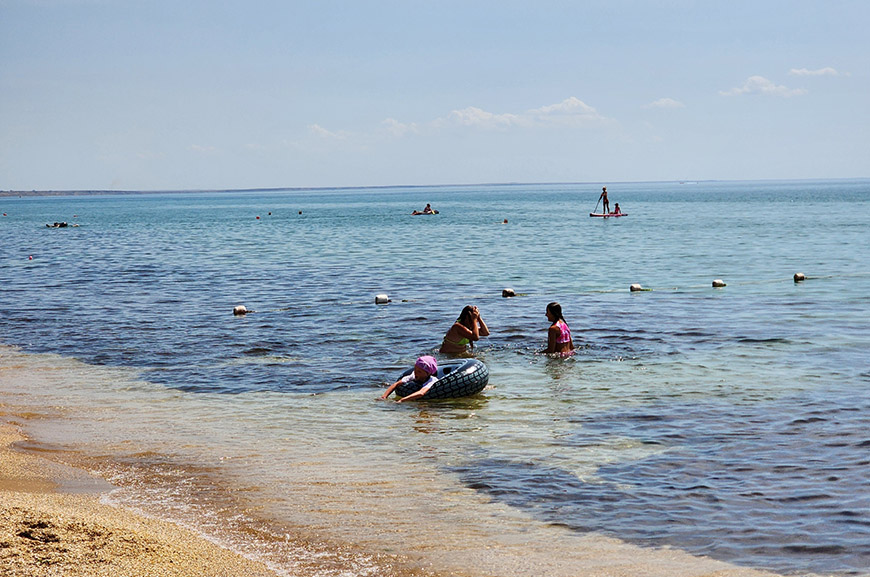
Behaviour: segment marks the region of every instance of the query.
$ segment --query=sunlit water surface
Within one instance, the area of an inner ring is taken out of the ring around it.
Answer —
[[[62,451],[122,487],[110,498],[180,520],[291,575],[382,575],[432,572],[461,575],[572,575],[591,562],[577,550],[612,551],[617,539],[650,553],[668,549],[780,573],[870,574],[870,326],[866,288],[870,275],[870,182],[866,181],[772,182],[609,185],[611,196],[629,215],[619,219],[590,219],[600,185],[555,185],[0,198],[1,342],[19,349],[0,348],[2,403],[35,412],[30,424],[42,449]],[[475,398],[403,405],[375,401],[385,382],[390,382],[420,354],[433,353],[462,306],[477,304],[492,332],[474,351],[491,370],[490,387]],[[545,305],[559,300],[579,348],[574,357],[554,359],[539,354],[546,337]],[[436,216],[409,216],[428,201],[441,212]],[[239,303],[257,312],[244,317],[231,315]],[[673,574],[685,573],[693,560],[675,562]],[[388,293],[391,304],[374,305],[377,293]],[[803,284],[791,280],[795,271],[808,274]],[[632,282],[654,290],[630,293]],[[79,226],[46,228],[57,220]],[[508,286],[521,296],[501,298]]]

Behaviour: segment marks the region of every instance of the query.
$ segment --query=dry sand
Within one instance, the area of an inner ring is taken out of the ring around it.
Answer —
[[[153,519],[102,503],[94,487],[106,487],[80,471],[61,466],[38,455],[15,450],[13,444],[25,439],[14,425],[0,420],[0,575],[30,577],[54,576],[75,577],[79,576],[144,577],[166,576],[217,577],[241,576],[248,577],[275,577],[275,573],[262,564],[242,557],[174,524]]]

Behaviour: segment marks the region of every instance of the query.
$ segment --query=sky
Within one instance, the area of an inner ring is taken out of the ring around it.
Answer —
[[[870,2],[863,0],[696,0],[526,0],[244,0],[0,0],[0,190],[174,190],[496,183],[857,178],[870,176]]]

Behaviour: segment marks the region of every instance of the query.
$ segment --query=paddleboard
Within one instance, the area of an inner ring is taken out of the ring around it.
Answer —
[[[605,218],[612,217],[617,217],[626,216],[629,214],[627,213],[590,213],[589,216],[592,217],[601,217]]]

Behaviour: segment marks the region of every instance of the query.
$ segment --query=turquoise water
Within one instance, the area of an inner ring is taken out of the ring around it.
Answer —
[[[870,309],[865,294],[870,275],[870,180],[607,184],[611,197],[629,217],[591,220],[600,185],[534,185],[0,198],[1,341],[31,355],[7,352],[5,365],[26,365],[29,378],[55,378],[51,387],[4,381],[7,403],[30,407],[64,407],[36,438],[82,460],[123,487],[116,500],[143,504],[182,520],[286,569],[288,553],[275,553],[274,538],[227,531],[227,518],[285,528],[303,549],[341,543],[346,556],[330,564],[380,574],[423,567],[447,574],[577,574],[576,540],[603,534],[653,553],[666,547],[743,566],[789,573],[867,574],[870,560],[870,484],[866,479],[870,393]],[[491,370],[490,388],[473,399],[408,406],[374,401],[382,388],[423,353],[432,353],[464,304],[477,304],[492,333],[474,352]],[[551,359],[539,354],[546,340],[545,305],[559,300],[579,348],[571,359]],[[416,528],[421,521],[440,546],[386,546],[402,528]],[[469,539],[484,539],[492,554],[459,554]],[[428,202],[441,212],[436,216],[409,216]],[[231,314],[239,303],[256,312],[243,318]],[[514,533],[525,535],[525,546],[502,542]],[[511,287],[521,296],[504,300],[500,290]],[[388,293],[391,304],[374,305],[378,293]],[[807,273],[808,281],[793,283],[794,272]],[[631,294],[632,282],[653,290]],[[523,572],[522,558],[540,562]],[[79,226],[46,228],[59,220]],[[420,504],[421,486],[433,495]]]

